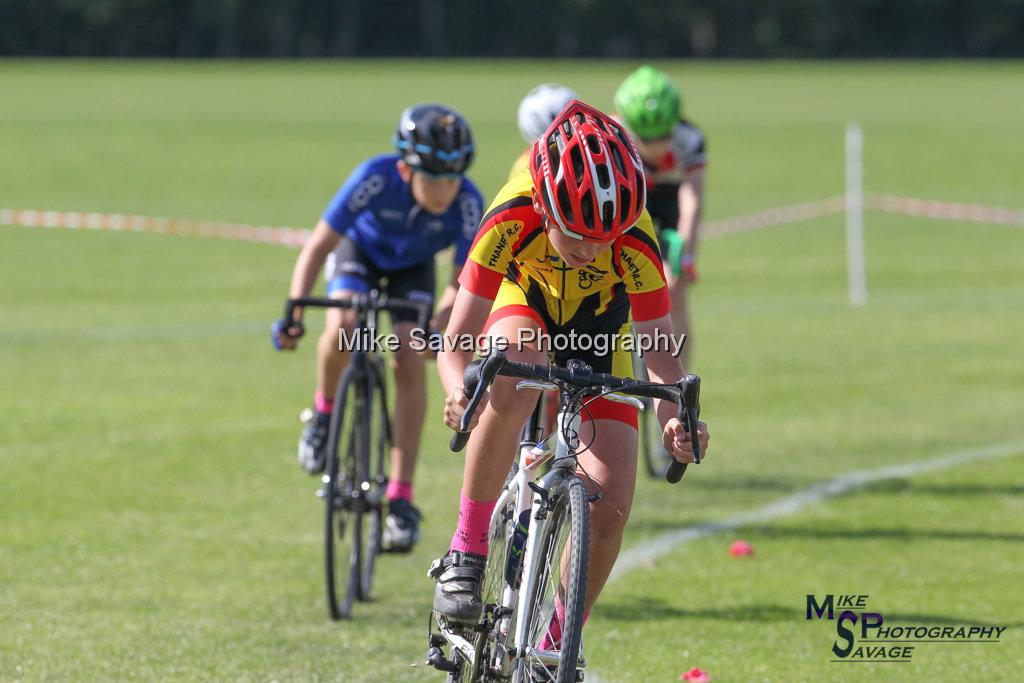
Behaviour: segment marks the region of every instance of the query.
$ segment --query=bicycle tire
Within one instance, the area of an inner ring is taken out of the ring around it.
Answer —
[[[359,597],[362,560],[363,528],[363,509],[360,485],[365,478],[363,460],[359,455],[362,438],[361,412],[366,412],[361,407],[355,368],[351,363],[343,374],[336,393],[328,437],[328,466],[324,480],[325,518],[324,532],[326,585],[329,614],[334,621],[346,618],[350,615],[354,600]],[[344,432],[346,408],[350,409],[351,418],[346,440],[340,438]],[[339,443],[347,444],[344,454],[339,451]],[[339,589],[343,581],[345,586],[343,596]]]
[[[369,361],[366,376],[366,403],[369,408],[365,411],[366,455],[365,466],[366,480],[370,485],[366,493],[367,530],[363,559],[359,598],[364,601],[371,600],[376,561],[381,551],[384,508],[388,481],[384,473],[384,464],[390,455],[391,441],[390,423],[387,408],[386,394],[379,368]]]
[[[535,647],[546,632],[554,611],[554,597],[561,588],[566,617],[562,626],[560,655],[557,667],[553,673],[538,660],[528,655],[521,660],[521,680],[569,683],[575,682],[582,638],[583,618],[589,556],[589,515],[588,498],[583,481],[571,474],[552,487],[551,495],[553,502],[542,537],[538,539],[537,551],[541,552],[540,575],[535,577],[533,594],[529,598],[526,632],[531,646]],[[561,567],[565,565],[556,580],[551,571],[553,567]],[[567,549],[562,543],[562,537],[569,544]],[[543,676],[536,675],[538,671],[544,671]]]

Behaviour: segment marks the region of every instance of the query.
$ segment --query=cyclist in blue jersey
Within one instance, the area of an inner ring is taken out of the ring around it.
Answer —
[[[318,270],[324,262],[328,296],[341,299],[376,288],[392,296],[434,303],[436,253],[455,244],[452,276],[430,325],[445,327],[458,287],[458,277],[482,215],[482,197],[474,184],[464,176],[474,157],[473,137],[465,119],[453,109],[439,104],[418,104],[403,111],[393,140],[397,153],[370,158],[355,169],[331,201],[295,263],[289,293],[291,299],[309,295]],[[408,344],[417,323],[413,315],[393,314],[393,327],[401,342],[393,363],[397,385],[388,498],[389,512],[382,535],[385,550],[407,551],[418,541],[420,513],[412,503],[413,480],[426,403],[425,359]],[[339,348],[339,329],[353,330],[356,315],[350,310],[328,309],[325,329],[318,341],[317,386],[313,410],[307,412],[298,450],[299,461],[311,475],[324,471],[327,434],[337,381],[348,362],[348,351]],[[293,349],[304,330],[300,325],[285,330],[280,320],[273,326],[272,337],[276,348]]]

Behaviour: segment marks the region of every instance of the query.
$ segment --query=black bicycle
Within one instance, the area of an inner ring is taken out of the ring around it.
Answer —
[[[388,480],[385,469],[392,441],[383,359],[370,341],[376,338],[378,312],[414,311],[423,326],[430,314],[430,306],[422,302],[387,297],[374,290],[348,299],[300,298],[287,300],[284,319],[285,329],[296,325],[295,308],[300,307],[353,309],[358,315],[353,338],[357,342],[336,389],[328,433],[326,466],[322,487],[316,494],[326,501],[324,533],[327,598],[330,616],[336,620],[348,617],[355,600],[369,601],[371,595],[376,558],[381,549],[382,528]]]

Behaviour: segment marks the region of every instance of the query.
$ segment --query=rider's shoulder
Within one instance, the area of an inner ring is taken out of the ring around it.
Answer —
[[[689,120],[684,118],[674,125],[671,134],[671,139],[673,144],[687,151],[695,150],[703,146],[705,139],[704,133],[696,124]]]
[[[482,204],[483,202],[483,196],[478,187],[469,176],[463,176],[462,182],[459,192],[459,197],[460,201],[472,199]]]
[[[540,219],[532,209],[532,181],[529,169],[525,170],[508,180],[496,193],[488,208],[484,218],[484,222],[494,219],[501,221],[512,219],[528,222],[534,218]]]
[[[397,163],[400,159],[399,155],[392,153],[383,153],[366,159],[355,168],[352,175],[366,177],[373,175],[380,175],[387,178],[395,177],[399,177]]]

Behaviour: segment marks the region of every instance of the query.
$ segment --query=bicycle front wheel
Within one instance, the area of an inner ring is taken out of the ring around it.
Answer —
[[[552,492],[553,505],[536,548],[541,553],[538,573],[534,578],[527,619],[527,646],[522,660],[520,680],[562,683],[575,682],[581,645],[589,550],[589,512],[587,494],[583,481],[574,476],[567,476]],[[556,619],[556,603],[564,606],[564,619]]]
[[[330,616],[335,620],[349,617],[354,600],[361,594],[361,569],[363,564],[365,492],[362,485],[366,477],[366,440],[364,420],[366,409],[361,383],[351,364],[344,374],[337,390],[328,439],[328,465],[324,479],[325,517],[325,562],[327,597]]]
[[[365,404],[369,407],[364,411],[365,455],[366,507],[365,529],[360,597],[364,602],[371,599],[376,561],[381,550],[383,526],[383,516],[388,480],[385,474],[385,463],[389,462],[392,440],[383,372],[379,362],[375,363],[367,360]]]

